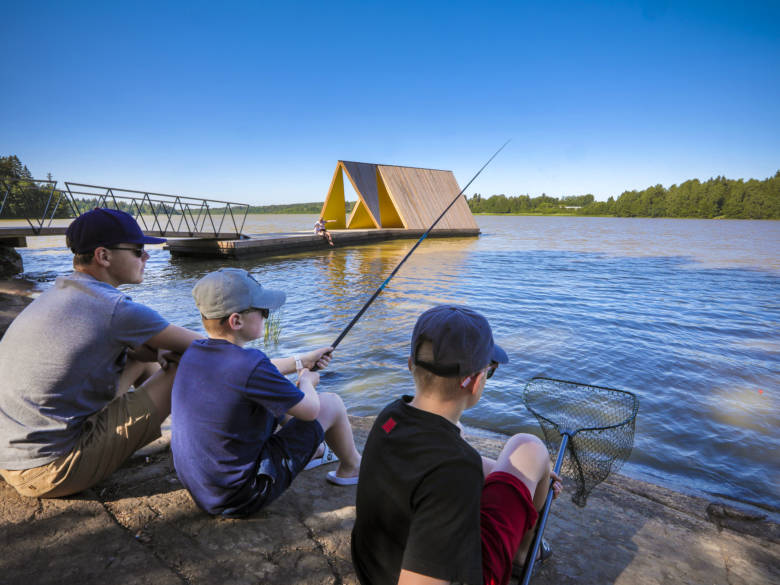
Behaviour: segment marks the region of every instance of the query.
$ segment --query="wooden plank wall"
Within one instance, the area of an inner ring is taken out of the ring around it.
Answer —
[[[448,171],[384,165],[377,165],[379,173],[402,220],[406,229],[427,229],[461,190],[452,172]],[[464,197],[462,195],[437,225],[435,229],[479,228]]]

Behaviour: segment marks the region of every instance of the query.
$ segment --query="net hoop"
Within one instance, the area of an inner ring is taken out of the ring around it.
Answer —
[[[526,384],[523,390],[525,406],[534,416],[547,422],[556,428],[560,428],[559,424],[540,413],[530,405],[527,396],[529,388],[533,383],[539,381],[552,382],[574,386],[586,387],[621,394],[631,398],[633,403],[631,413],[623,420],[615,424],[579,428],[573,431],[564,431],[573,436],[578,432],[603,430],[620,427],[630,423],[636,416],[638,412],[639,403],[634,393],[622,390],[606,387],[594,385],[588,385],[577,382],[539,376],[535,376]]]

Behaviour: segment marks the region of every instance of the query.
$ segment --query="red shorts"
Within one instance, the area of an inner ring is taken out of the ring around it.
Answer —
[[[508,585],[511,575],[513,558],[526,532],[533,527],[539,515],[533,505],[532,497],[526,485],[515,476],[506,472],[498,471],[488,475],[483,488],[481,503],[481,525],[483,580],[484,585]]]

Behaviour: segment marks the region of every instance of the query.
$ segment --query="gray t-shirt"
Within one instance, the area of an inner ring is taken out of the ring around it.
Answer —
[[[74,272],[71,276],[57,278],[53,288],[45,292],[16,317],[0,342],[0,468],[16,470],[33,468],[47,463],[71,451],[79,437],[84,420],[101,409],[115,397],[118,380],[126,361],[126,351],[145,342],[168,326],[168,322],[152,309],[132,301],[129,296],[109,285],[81,272]]]

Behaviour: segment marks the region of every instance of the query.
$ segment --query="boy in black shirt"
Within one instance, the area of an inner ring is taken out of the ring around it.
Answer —
[[[408,365],[415,379],[416,393],[391,403],[379,415],[371,431],[364,450],[357,495],[355,524],[352,535],[352,557],[359,580],[365,585],[386,585],[438,584],[456,582],[491,585],[508,584],[514,558],[521,565],[531,541],[532,528],[547,495],[550,477],[555,477],[554,493],[561,492],[560,480],[552,474],[548,452],[542,442],[533,435],[514,435],[506,444],[497,461],[483,458],[460,436],[459,415],[479,401],[486,381],[500,364],[509,361],[505,352],[494,343],[490,326],[483,316],[465,307],[441,305],[422,313],[414,329]]]

